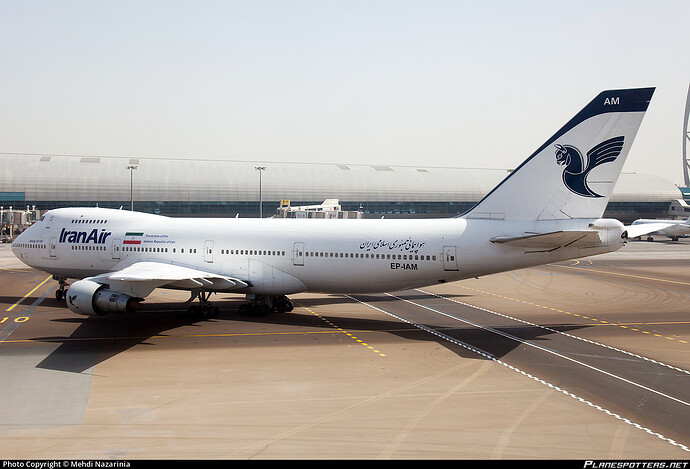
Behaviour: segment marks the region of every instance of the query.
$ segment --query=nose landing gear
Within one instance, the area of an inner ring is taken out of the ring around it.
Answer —
[[[58,281],[59,282],[59,286],[57,290],[55,292],[55,296],[57,300],[63,300],[66,296],[66,287],[69,287],[66,283],[66,278],[62,277],[60,277],[53,275],[53,279]]]

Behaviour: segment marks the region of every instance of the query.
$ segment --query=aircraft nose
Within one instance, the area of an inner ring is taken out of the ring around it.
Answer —
[[[17,236],[16,240],[23,239],[25,243],[27,241],[25,241],[29,236],[29,234],[27,234],[34,230],[32,230],[33,226],[29,226],[28,228],[24,229],[24,231]]]
[[[28,242],[30,235],[29,233],[32,227],[25,230],[17,236],[15,238],[12,244],[12,248],[13,252],[16,256],[20,258],[20,252],[21,248],[25,246]]]
[[[16,257],[20,258],[20,252],[19,252],[22,241],[22,237],[24,236],[24,233],[22,233],[18,236],[13,239],[11,247],[13,253]]]
[[[17,236],[14,239],[14,243],[21,243],[23,239],[26,239],[26,229],[25,231],[21,233]]]

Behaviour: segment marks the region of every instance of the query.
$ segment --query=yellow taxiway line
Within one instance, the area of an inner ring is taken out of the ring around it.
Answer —
[[[20,299],[12,305],[7,309],[4,311],[9,312],[30,295],[52,278],[52,276],[49,276]]]

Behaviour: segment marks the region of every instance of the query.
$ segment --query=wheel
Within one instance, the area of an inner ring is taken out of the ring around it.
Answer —
[[[216,317],[219,315],[219,311],[218,307],[208,304],[202,304],[197,307],[197,312],[201,317],[203,319],[208,319]]]
[[[293,305],[291,301],[285,296],[279,296],[274,298],[273,305],[273,311],[277,313],[282,313],[291,312],[293,309]]]
[[[273,307],[272,311],[276,313],[285,313],[287,310],[287,302],[285,297],[282,297],[278,296],[273,298]]]
[[[61,300],[65,298],[64,297],[65,292],[63,290],[58,289],[55,293],[55,296],[57,300]]]

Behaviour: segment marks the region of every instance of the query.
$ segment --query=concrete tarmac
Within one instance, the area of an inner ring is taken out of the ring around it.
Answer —
[[[94,318],[75,315],[54,297],[56,282],[18,262],[5,244],[0,246],[0,458],[9,459],[563,459],[687,460],[690,452],[690,241],[633,241],[615,253],[403,292],[378,295],[293,295],[294,312],[251,318],[239,315],[240,295],[217,295],[211,300],[222,308],[220,317],[203,321],[186,313],[185,293],[157,290],[145,303],[144,311],[129,315]]]

